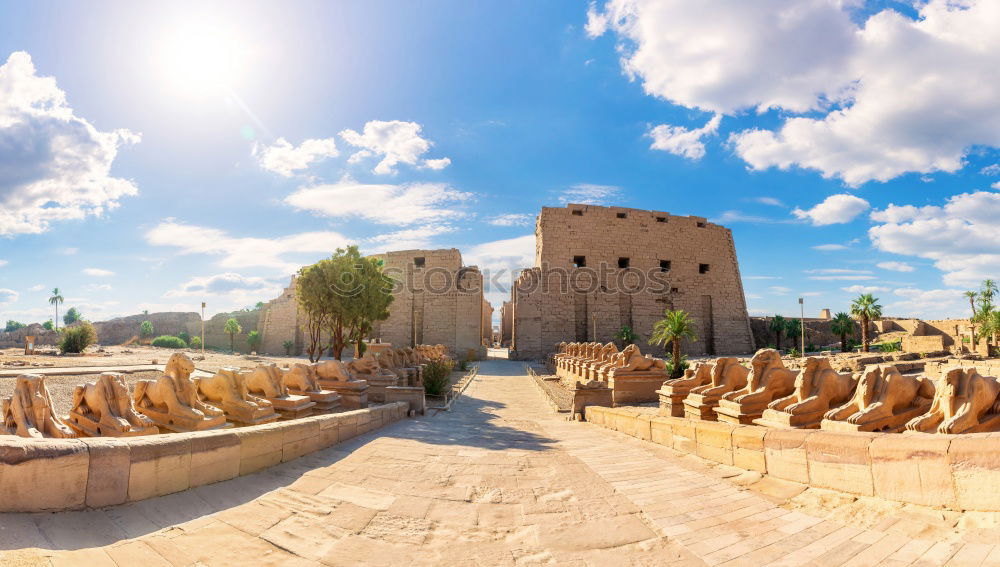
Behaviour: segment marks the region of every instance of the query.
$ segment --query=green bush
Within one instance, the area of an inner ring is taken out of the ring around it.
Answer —
[[[441,396],[450,388],[450,375],[454,367],[454,361],[443,358],[431,359],[424,367],[423,372],[423,381],[426,395]]]
[[[673,362],[672,358],[665,359],[666,369],[668,376],[683,375],[684,371],[689,367],[689,363],[688,359],[686,355],[682,355],[680,361],[680,371],[676,374],[674,373]]]
[[[294,346],[294,342],[290,340],[285,340],[282,344],[285,351],[285,354],[290,356],[291,354],[292,349]]]
[[[189,344],[191,343],[191,339],[190,334],[184,331],[182,331],[178,333],[175,335],[186,343]]]
[[[259,352],[262,341],[262,337],[259,331],[254,330],[249,332],[247,337],[247,341],[249,348],[251,352]]]
[[[5,330],[7,332],[12,332],[25,327],[25,324],[12,320],[7,320]]]
[[[165,348],[182,349],[188,347],[187,343],[179,337],[168,335],[162,335],[152,340],[152,346]]]
[[[151,322],[147,320],[141,323],[139,331],[140,337],[145,338],[153,336],[154,332],[154,328]]]
[[[54,325],[53,320],[49,319],[44,323],[42,325],[43,329],[48,330],[52,330],[54,329]]]
[[[201,338],[199,336],[195,336],[191,338],[190,344],[191,348],[197,348],[195,349],[201,348],[202,344]]]
[[[901,350],[901,340],[896,342],[880,343],[876,345],[879,351],[884,353],[897,352]]]
[[[94,345],[97,341],[97,335],[96,331],[90,322],[84,321],[73,326],[62,329],[59,347],[63,353],[82,353],[89,346]]]
[[[789,348],[788,355],[791,357],[796,358],[794,357],[799,357],[800,355],[799,351],[795,348],[794,347],[790,349]]]

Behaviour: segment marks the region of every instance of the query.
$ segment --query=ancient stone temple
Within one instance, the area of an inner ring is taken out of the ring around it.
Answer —
[[[479,351],[485,338],[491,334],[492,307],[483,298],[483,276],[476,267],[463,266],[461,253],[456,249],[395,251],[375,256],[383,260],[386,272],[398,281],[388,319],[375,324],[371,337],[403,348],[421,344],[445,344],[451,352],[464,356],[471,349]],[[302,329],[306,317],[299,311],[295,295],[295,276],[281,296],[267,303],[261,313],[258,325],[262,335],[261,352],[271,354],[284,354],[286,341],[291,341],[293,354],[302,352],[308,341]]]
[[[697,324],[698,342],[685,342],[684,351],[689,354],[723,354],[752,352],[753,343],[733,238],[730,230],[699,217],[674,216],[666,212],[574,204],[561,208],[543,207],[536,224],[536,250],[535,267],[522,271],[512,289],[512,355],[522,359],[542,358],[563,341],[608,343],[622,326],[630,326],[643,345],[666,308],[686,310]]]

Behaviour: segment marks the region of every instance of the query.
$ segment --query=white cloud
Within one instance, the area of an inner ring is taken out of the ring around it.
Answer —
[[[778,276],[744,276],[743,279],[746,280],[767,280],[782,279],[782,277]]]
[[[812,249],[820,251],[839,251],[848,249],[848,246],[840,244],[824,244],[822,245],[817,245],[812,247]]]
[[[283,290],[281,285],[261,277],[247,277],[234,272],[227,272],[210,276],[192,278],[181,285],[180,289],[168,291],[165,297],[215,295],[229,295],[235,293],[246,293],[269,296],[276,296]]]
[[[455,190],[443,183],[371,184],[359,183],[347,177],[336,183],[302,187],[287,197],[284,202],[298,209],[311,211],[322,216],[338,218],[348,217],[353,218],[360,217],[376,223],[412,225],[418,223],[456,219],[465,214],[454,206],[473,198],[472,194]]]
[[[916,269],[908,263],[895,261],[878,262],[876,266],[885,270],[901,272],[912,272]]]
[[[807,279],[821,281],[867,281],[877,279],[873,276],[863,275],[826,275],[822,276],[809,276]]]
[[[569,204],[604,205],[621,197],[621,188],[617,186],[581,183],[574,185],[568,189],[562,191],[558,197],[559,202],[563,204]]]
[[[976,145],[1000,147],[1000,80],[994,70],[1000,67],[1000,4],[991,0],[932,0],[915,4],[920,14],[914,19],[890,8],[851,21],[859,2],[839,0],[763,0],[752,2],[736,0],[696,3],[683,0],[608,0],[601,11],[591,9],[587,30],[593,36],[612,29],[620,39],[624,72],[641,80],[646,93],[682,106],[732,115],[748,109],[781,109],[788,118],[775,130],[747,130],[730,136],[736,152],[754,169],[801,167],[820,171],[824,177],[838,177],[851,185],[892,178],[908,172],[955,171],[964,166],[964,156]]]
[[[757,197],[752,200],[758,203],[772,206],[781,207],[786,207],[785,203],[776,198],[763,196],[761,197]]]
[[[369,157],[378,156],[382,158],[372,171],[377,174],[393,174],[397,165],[402,163],[424,168],[439,170],[445,168],[451,163],[449,158],[427,159],[421,158],[434,144],[421,136],[421,125],[415,122],[393,121],[379,121],[375,120],[366,123],[361,133],[348,129],[340,132],[340,136],[349,144],[363,149],[353,154],[349,160],[352,163],[357,163]]]
[[[496,226],[527,226],[531,224],[533,217],[527,214],[503,214],[492,217],[486,220],[487,223]]]
[[[114,272],[105,269],[95,268],[87,268],[82,271],[86,275],[94,277],[109,277],[114,275]]]
[[[1000,190],[1000,182],[993,182],[995,183],[991,184],[991,188],[994,189]]]
[[[8,264],[9,262],[6,260],[0,260],[0,267],[2,267]]]
[[[502,302],[510,300],[510,288],[522,269],[533,267],[535,260],[535,235],[529,235],[478,244],[463,250],[463,261],[468,265],[478,266],[484,275],[486,299],[497,309]]]
[[[289,273],[298,269],[301,264],[284,260],[286,256],[299,254],[320,255],[325,256],[332,253],[336,248],[345,246],[351,243],[347,238],[336,232],[308,232],[273,238],[234,237],[222,230],[186,224],[167,218],[144,235],[150,245],[177,247],[180,254],[204,254],[220,256],[219,265],[228,268],[264,267],[273,268]]]
[[[37,284],[31,287],[30,286],[29,291],[36,292],[44,290],[46,286],[42,284]]]
[[[430,248],[434,237],[443,234],[451,233],[457,230],[454,226],[445,224],[438,225],[427,225],[415,228],[396,231],[371,237],[366,241],[371,244],[366,247],[366,253],[419,249]]]
[[[886,287],[858,285],[854,285],[840,288],[841,290],[849,293],[858,294],[870,293],[887,292],[890,290]]]
[[[869,229],[869,236],[877,249],[888,252],[913,256],[933,260],[937,268],[944,271],[944,284],[958,286],[973,286],[983,279],[1000,275],[1000,193],[987,192],[962,193],[951,197],[943,206],[890,205],[884,209],[871,212],[871,219],[880,224]]]
[[[20,295],[17,291],[10,289],[0,288],[0,305],[7,305],[15,303],[19,299]]]
[[[772,286],[768,289],[775,295],[786,295],[792,291],[792,289],[788,287],[784,286]]]
[[[653,141],[649,148],[664,151],[693,160],[700,160],[705,155],[705,147],[701,138],[716,134],[722,117],[716,113],[703,127],[692,129],[664,124],[656,126],[650,130],[647,134]]]
[[[75,115],[67,103],[65,93],[58,88],[54,78],[38,76],[29,54],[21,51],[12,53],[0,69],[0,235],[44,233],[53,222],[101,215],[118,206],[121,198],[136,194],[138,190],[132,181],[110,176],[110,169],[121,145],[139,142],[139,136],[123,129],[102,133],[85,119]]]
[[[982,168],[979,173],[983,175],[1000,175],[1000,163],[995,163],[988,166]]]
[[[62,248],[57,251],[59,254],[66,255],[74,255],[78,253],[79,249],[74,247],[68,247],[66,248]]]
[[[821,203],[808,210],[804,210],[797,207],[793,210],[793,214],[800,219],[807,219],[815,226],[848,223],[856,217],[869,209],[870,205],[866,200],[852,195],[844,194],[836,194],[828,197]]]
[[[294,146],[283,138],[279,138],[270,146],[255,145],[254,152],[259,164],[264,169],[274,172],[286,177],[290,177],[297,171],[306,169],[314,163],[326,158],[339,155],[334,138],[318,139],[307,139],[298,146]]]
[[[874,273],[870,270],[862,270],[838,268],[828,268],[824,269],[814,269],[804,270],[805,273],[814,274],[838,274],[842,275],[846,274],[859,275],[866,275]]]
[[[887,315],[915,317],[926,319],[963,318],[968,317],[969,306],[968,301],[963,295],[963,290],[957,289],[941,289],[923,290],[915,288],[900,288],[893,290],[893,295],[902,298],[897,301],[891,301],[891,297],[883,297],[883,313]]]
[[[779,224],[789,222],[785,220],[746,214],[738,210],[727,210],[711,220],[717,224],[738,223],[771,224]]]

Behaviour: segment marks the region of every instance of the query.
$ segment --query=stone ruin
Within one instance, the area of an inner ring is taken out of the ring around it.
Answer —
[[[121,437],[157,434],[159,430],[153,420],[141,414],[136,410],[121,373],[106,372],[101,374],[96,382],[91,382],[76,386],[73,397],[72,406],[67,419],[67,424],[83,436],[96,437],[102,436]]]
[[[691,419],[699,419],[713,421],[717,421],[715,409],[724,394],[741,390],[746,386],[749,370],[739,364],[738,359],[731,357],[718,358],[712,365],[710,381],[703,385],[692,388],[683,401],[685,416]]]
[[[73,438],[78,436],[62,419],[55,415],[50,395],[42,376],[34,374],[24,374],[17,378],[12,396],[3,399],[0,403],[0,411],[2,411],[3,424],[8,434],[32,438]]]
[[[575,388],[576,383],[586,384],[597,382],[612,390],[614,404],[655,402],[657,398],[656,391],[668,377],[665,362],[659,359],[642,354],[637,345],[630,345],[620,352],[613,343],[560,343],[552,359],[556,374],[567,386],[581,390],[585,388]]]
[[[902,375],[895,367],[884,365],[876,365],[866,368],[859,379],[853,396],[849,402],[826,413],[821,424],[822,429],[837,431],[868,431],[901,432],[909,421],[926,413],[930,407],[935,390],[933,381],[923,376]]]
[[[240,372],[249,394],[267,401],[283,419],[295,419],[312,415],[315,404],[307,395],[290,393],[285,383],[282,370],[274,363],[260,364],[251,370]]]
[[[857,382],[851,374],[840,374],[833,369],[828,358],[818,357],[807,357],[803,368],[796,377],[792,393],[769,404],[761,417],[753,422],[759,425],[769,425],[783,427],[815,428],[819,426],[824,416],[830,409],[846,402],[852,395]]]
[[[246,380],[246,376],[236,368],[227,367],[220,369],[214,376],[195,379],[198,389],[199,396],[206,402],[222,410],[227,420],[240,425],[253,425],[277,421],[280,417],[275,410],[273,404],[266,399],[250,394]]]
[[[771,403],[792,393],[795,383],[797,372],[785,368],[779,352],[772,349],[762,349],[757,352],[750,361],[750,371],[744,388],[724,394],[717,404],[716,411],[719,421],[737,424],[749,424],[761,416]]]
[[[179,432],[200,431],[228,427],[224,412],[218,408],[203,402],[198,393],[198,387],[191,377],[194,370],[194,364],[188,356],[182,353],[175,353],[168,361],[163,375],[155,380],[141,380],[136,382],[133,397],[135,407],[141,413],[152,420],[161,430]]]

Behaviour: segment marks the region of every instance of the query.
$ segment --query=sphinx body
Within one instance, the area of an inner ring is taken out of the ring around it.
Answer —
[[[14,391],[10,397],[4,398],[0,404],[4,428],[10,434],[31,438],[74,438],[78,435],[59,418],[55,414],[50,395],[42,376],[34,374],[22,374],[16,379]]]
[[[821,423],[821,428],[825,430],[844,431],[872,431],[897,432],[903,429],[906,423],[915,417],[923,414],[929,409],[935,390],[933,382],[922,376],[904,376],[893,366],[872,365],[868,367],[862,372],[853,396],[847,403],[827,412]]]
[[[692,388],[684,400],[685,414],[688,418],[714,421],[718,420],[715,409],[724,394],[742,389],[746,386],[749,369],[739,364],[738,359],[734,357],[723,357],[716,360],[713,365],[711,379],[709,383]]]
[[[282,370],[273,363],[259,365],[248,372],[241,373],[249,393],[267,400],[273,406],[275,411],[284,419],[293,419],[310,416],[315,403],[311,401],[309,397],[303,394],[290,393],[284,383]]]
[[[598,349],[593,360],[584,364],[581,369],[581,375],[577,377],[584,383],[596,380],[600,380],[607,381],[607,372],[612,366],[612,361],[618,353],[617,347],[614,343],[609,342]]]
[[[824,414],[832,408],[845,403],[853,394],[856,383],[852,376],[837,373],[830,365],[829,359],[820,357],[809,357],[796,377],[794,391],[790,395],[771,402],[760,418],[753,422],[762,425],[811,429],[818,428]]]
[[[386,402],[385,388],[398,385],[400,380],[397,375],[383,370],[377,357],[367,352],[363,357],[347,363],[347,370],[358,379],[364,380],[369,384],[368,395],[370,401],[381,403]]]
[[[931,406],[926,414],[913,419],[906,424],[906,429],[912,431],[949,434],[983,432],[1000,430],[1000,403],[998,397],[1000,386],[996,378],[982,376],[975,368],[969,367],[948,369],[938,383]]]
[[[323,389],[318,382],[313,365],[296,363],[282,373],[282,381],[287,390],[292,394],[308,396],[314,404],[313,413],[328,413],[340,406],[341,396],[334,390]]]
[[[349,409],[356,409],[368,407],[367,391],[369,386],[367,381],[357,379],[351,372],[345,363],[338,360],[330,360],[322,362],[315,363],[313,367],[318,383],[322,388],[335,391],[341,396],[342,406]]]
[[[205,403],[199,398],[196,385],[190,377],[194,370],[194,364],[188,356],[182,353],[176,353],[171,356],[166,365],[164,374],[155,380],[141,380],[136,382],[133,397],[135,409],[152,420],[162,430],[181,432],[204,430],[228,427],[223,412],[219,409]]]
[[[222,410],[228,420],[241,425],[252,425],[276,421],[279,417],[273,406],[268,400],[250,394],[245,383],[245,378],[237,368],[222,368],[214,375],[210,377],[200,378],[196,380],[199,395],[210,404]]]
[[[659,415],[666,416],[683,417],[685,413],[683,401],[693,388],[710,383],[712,378],[713,364],[708,362],[696,363],[685,370],[681,378],[669,379],[664,382],[658,392],[660,403]]]
[[[94,437],[99,436],[109,436],[118,437],[147,435],[159,433],[154,421],[137,412],[123,377],[120,373],[105,372],[99,375],[97,381],[75,386],[72,407],[67,418],[68,425],[81,434]]]
[[[758,351],[750,361],[751,366],[746,385],[742,388],[723,394],[716,411],[719,420],[730,423],[741,424],[750,424],[754,419],[759,418],[772,401],[792,394],[797,373],[796,371],[785,368],[779,352],[773,349],[763,349]]]

